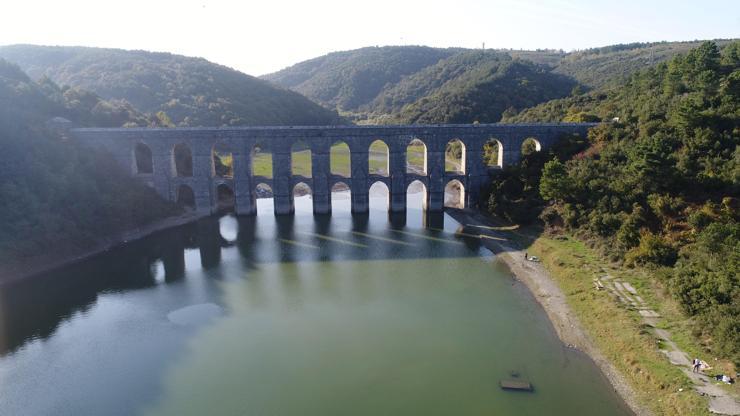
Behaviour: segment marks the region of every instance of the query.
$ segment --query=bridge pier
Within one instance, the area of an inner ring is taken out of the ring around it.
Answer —
[[[276,215],[288,215],[294,213],[294,207],[291,183],[292,171],[291,173],[292,163],[291,150],[290,146],[280,146],[282,147],[273,146],[273,191],[274,211]]]
[[[331,213],[331,194],[329,182],[330,176],[330,148],[327,142],[324,140],[316,143],[311,149],[313,186],[312,190],[313,208],[314,214],[322,215]]]
[[[234,182],[235,211],[237,215],[251,215],[256,214],[256,205],[253,196],[253,184],[251,180],[252,165],[251,157],[248,156],[251,154],[251,149],[244,143],[232,147],[232,154]]]

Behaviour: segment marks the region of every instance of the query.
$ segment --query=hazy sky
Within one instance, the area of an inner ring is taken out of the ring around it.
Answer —
[[[684,40],[740,37],[740,0],[619,0],[613,1],[565,0],[536,1],[532,0],[412,0],[367,0],[363,1],[317,0],[292,1],[163,0],[3,0],[0,6],[0,44],[26,43],[52,45],[77,45],[165,51],[192,56],[199,56],[253,75],[261,75],[328,52],[378,45],[420,44],[441,47],[455,46],[475,48],[485,42],[486,48],[551,48],[568,50],[639,41]]]

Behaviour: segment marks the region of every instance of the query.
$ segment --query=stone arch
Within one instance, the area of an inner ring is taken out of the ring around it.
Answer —
[[[352,194],[351,187],[346,183],[342,181],[337,181],[331,186],[330,191],[330,196],[331,200],[332,210],[337,207],[346,207],[351,211],[351,204]]]
[[[234,190],[230,186],[225,183],[221,183],[216,186],[215,198],[216,210],[218,212],[234,212],[236,207],[235,206],[236,202]]]
[[[230,178],[234,178],[234,170],[233,153],[228,146],[221,142],[216,142],[211,149],[211,174],[213,177]]]
[[[191,149],[186,143],[180,143],[173,146],[172,157],[172,163],[174,176],[179,177],[193,177],[193,158]]]
[[[465,208],[465,188],[462,182],[456,179],[453,179],[447,183],[445,187],[444,198],[444,207],[458,208],[462,209]]]
[[[292,190],[292,194],[294,198],[306,196],[312,196],[312,191],[311,186],[304,182],[299,182],[294,185],[294,186]]]
[[[459,139],[453,139],[448,142],[445,149],[445,172],[446,172],[464,175],[466,171],[466,145]]]
[[[410,174],[426,175],[427,171],[427,146],[423,141],[415,137],[406,147],[406,172]]]
[[[260,142],[254,144],[250,153],[251,162],[251,175],[271,179],[273,176],[273,161],[272,152],[268,144]]]
[[[388,145],[382,140],[378,139],[371,143],[368,149],[368,173],[371,175],[377,175],[387,177],[389,176],[390,168],[390,150]]]
[[[369,188],[368,195],[369,193],[369,207],[371,210],[377,207],[377,203],[381,202],[384,198],[383,206],[381,209],[386,211],[390,210],[390,190],[384,181],[379,180],[373,183]]]
[[[153,174],[153,157],[151,149],[149,146],[142,142],[137,142],[134,148],[134,170],[136,174]]]
[[[409,200],[413,201],[419,199],[421,200],[421,210],[426,211],[428,204],[428,191],[426,185],[422,181],[418,180],[413,180],[408,186],[406,191],[407,195],[407,209],[409,205],[417,205],[414,203],[409,204]]]
[[[344,141],[340,140],[331,145],[330,152],[330,174],[347,178],[351,177],[351,151],[349,145]]]
[[[503,143],[499,140],[495,138],[491,138],[484,144],[483,149],[483,157],[484,165],[489,168],[494,167],[503,168],[504,154],[504,148]]]
[[[193,189],[187,185],[183,184],[178,187],[176,191],[176,195],[175,199],[177,204],[183,207],[191,209],[196,209],[196,205],[195,196]]]
[[[310,147],[304,140],[296,140],[291,146],[291,175],[308,178],[312,178],[312,152]]]
[[[272,187],[268,184],[263,182],[259,182],[255,187],[255,198],[256,210],[257,214],[267,212],[274,213],[274,207],[273,192]]]
[[[537,138],[533,137],[527,137],[522,143],[521,147],[521,151],[522,155],[528,155],[537,152],[541,151],[542,147],[540,142]]]

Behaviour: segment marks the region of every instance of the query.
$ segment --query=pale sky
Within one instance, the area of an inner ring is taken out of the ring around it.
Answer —
[[[50,45],[75,45],[163,51],[192,56],[199,56],[253,75],[269,73],[298,62],[334,51],[379,45],[425,45],[439,47],[478,47],[526,49],[547,48],[573,50],[619,43],[740,37],[740,0],[618,0],[614,1],[588,0],[446,0],[364,0],[303,0],[234,1],[222,0],[3,0],[0,4],[0,45],[23,43]]]

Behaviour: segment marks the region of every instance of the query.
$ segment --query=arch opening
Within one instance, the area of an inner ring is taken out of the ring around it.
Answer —
[[[370,186],[369,191],[369,209],[372,211],[388,211],[390,208],[390,192],[388,186],[384,182],[380,181],[376,181]]]
[[[262,183],[258,183],[255,188],[256,205],[258,216],[261,212],[262,214],[269,213],[274,213],[274,209],[273,192],[272,188],[268,184]]]
[[[304,182],[299,182],[293,187],[292,194],[296,210],[296,212],[301,211],[307,210],[311,211],[311,205],[309,201],[312,199],[312,190],[310,186]]]
[[[180,185],[177,189],[176,204],[180,206],[185,208],[194,210],[196,207],[195,196],[192,188],[187,185]]]
[[[234,176],[233,154],[227,146],[221,143],[215,143],[211,151],[212,159],[212,176],[224,178],[233,178]]]
[[[217,212],[223,213],[228,212],[235,212],[235,194],[232,188],[226,184],[219,184],[216,188],[216,208]]]
[[[173,165],[176,177],[193,177],[193,161],[192,152],[189,146],[183,143],[175,145],[173,152]]]
[[[484,144],[483,149],[484,153],[483,155],[484,165],[487,167],[494,167],[503,168],[503,155],[504,149],[501,141],[494,139],[490,139]]]
[[[151,149],[146,144],[142,143],[137,143],[134,149],[135,169],[136,174],[153,174],[153,158]]]
[[[271,179],[273,176],[273,161],[271,149],[267,145],[258,142],[252,147],[251,158],[252,162],[251,164],[252,176],[257,176]]]
[[[291,145],[291,174],[294,176],[299,176],[307,178],[312,178],[312,155],[310,147],[302,140],[298,140]]]
[[[445,150],[445,172],[457,174],[465,174],[466,168],[466,150],[465,145],[460,139],[453,139],[447,143]]]
[[[411,174],[426,175],[427,171],[427,148],[424,142],[417,138],[414,138],[408,145],[406,149],[406,172]]]
[[[528,137],[530,138],[525,139],[522,143],[521,151],[524,156],[532,154],[541,151],[541,144],[537,139],[533,137]]]
[[[351,177],[351,152],[347,143],[343,141],[338,141],[333,144],[330,149],[330,170],[331,174],[348,178]]]
[[[351,211],[351,189],[349,185],[344,182],[337,182],[332,186],[330,191],[331,197],[332,211],[338,210],[342,210]]]
[[[448,182],[445,187],[444,198],[444,207],[457,208],[461,209],[465,208],[465,192],[464,185],[460,181],[455,179]]]
[[[407,209],[420,209],[424,211],[427,209],[427,189],[423,182],[416,180],[412,181],[407,188],[407,204],[406,202]]]
[[[389,158],[390,154],[388,145],[383,140],[375,140],[370,145],[368,151],[368,171],[370,175],[376,175],[388,177],[390,169],[389,167],[390,163]]]

